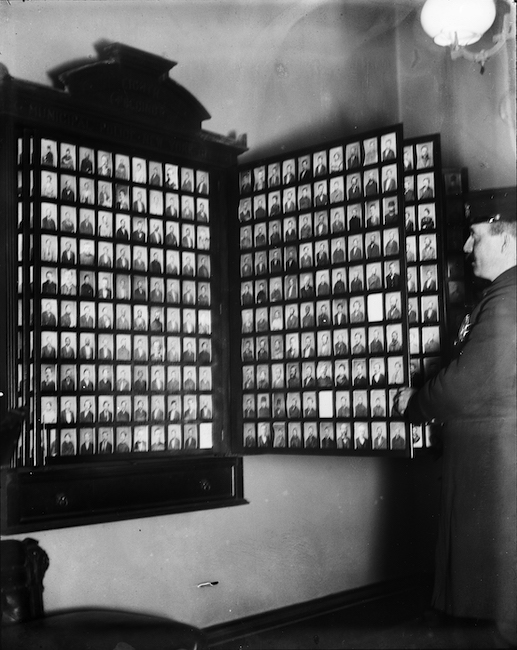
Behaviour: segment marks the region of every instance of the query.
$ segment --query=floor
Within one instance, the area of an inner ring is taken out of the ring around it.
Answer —
[[[417,591],[405,592],[384,600],[371,602],[276,628],[210,646],[216,650],[321,650],[344,649],[364,650],[405,649],[423,650],[432,649],[454,649],[477,650],[509,648],[497,632],[493,624],[468,620],[458,620],[439,627],[429,624],[423,614],[430,600],[430,589],[426,587]]]

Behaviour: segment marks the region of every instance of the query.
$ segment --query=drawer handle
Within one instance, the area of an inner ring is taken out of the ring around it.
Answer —
[[[59,492],[56,496],[56,503],[58,506],[63,508],[68,507],[69,503],[68,498],[65,494]]]
[[[201,479],[199,483],[202,490],[207,492],[210,491],[212,486],[211,485],[210,481],[207,479]]]

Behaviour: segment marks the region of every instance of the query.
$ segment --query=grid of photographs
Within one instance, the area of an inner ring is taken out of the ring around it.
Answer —
[[[398,387],[409,382],[407,353],[405,237],[402,197],[402,129],[398,127],[242,168],[239,178],[240,190],[238,210],[240,244],[241,360],[241,446],[246,449],[347,450],[351,453],[409,453],[409,441],[405,423],[393,404]]]
[[[30,400],[36,434],[40,434],[45,458],[107,454],[211,449],[213,445],[212,304],[209,173],[202,169],[80,145],[70,141],[26,136],[19,138],[19,276],[20,386],[24,386],[24,345],[29,342],[29,391],[20,391],[20,404]],[[27,302],[26,283],[33,285],[32,298]],[[31,266],[23,263],[30,254]]]
[[[408,304],[407,313],[409,328],[410,382],[412,386],[418,387],[439,370],[442,364],[442,347],[444,315],[442,276],[442,256],[440,231],[441,221],[441,187],[440,142],[438,134],[404,141],[403,159],[404,179],[404,198]],[[414,449],[423,449],[433,445],[433,434],[435,430],[432,426],[411,426],[411,442]]]

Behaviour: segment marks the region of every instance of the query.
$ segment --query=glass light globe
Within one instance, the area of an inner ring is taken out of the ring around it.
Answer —
[[[465,46],[477,42],[492,25],[496,15],[496,9],[494,0],[427,0],[421,12],[421,24],[426,33],[440,46],[449,46],[454,45]]]

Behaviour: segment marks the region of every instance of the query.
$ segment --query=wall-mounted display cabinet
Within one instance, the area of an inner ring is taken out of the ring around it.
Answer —
[[[401,124],[237,166],[238,156],[247,149],[244,139],[220,136],[201,128],[209,115],[196,99],[169,77],[170,61],[119,44],[99,43],[97,62],[52,71],[54,89],[1,77],[2,218],[5,235],[2,252],[1,368],[2,416],[14,408],[24,413],[22,432],[9,466],[2,469],[2,519],[5,533],[244,503],[241,456],[260,453],[410,456],[433,445],[431,428],[409,427],[394,406],[395,394],[402,385],[418,385],[438,369],[445,332],[441,199],[440,141],[437,135],[405,141]]]

